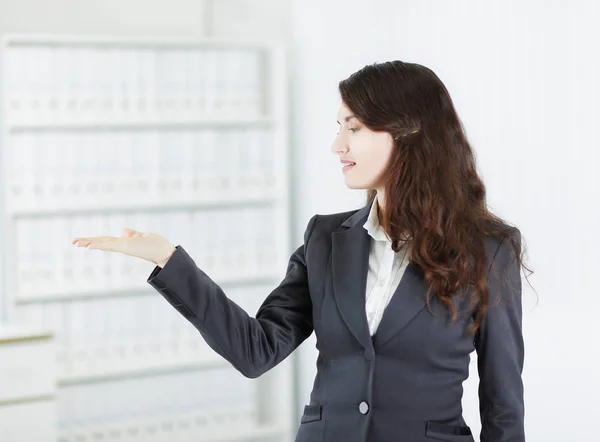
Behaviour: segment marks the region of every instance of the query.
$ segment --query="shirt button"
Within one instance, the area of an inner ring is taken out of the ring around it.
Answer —
[[[364,415],[368,413],[369,409],[369,407],[368,403],[363,401],[359,405],[359,412]]]

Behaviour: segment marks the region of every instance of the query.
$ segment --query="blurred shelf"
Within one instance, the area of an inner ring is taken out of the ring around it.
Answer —
[[[209,398],[201,394],[182,404],[175,403],[178,394],[188,395],[189,378],[221,372],[226,386],[242,391],[232,365],[210,347],[190,322],[179,316],[146,281],[145,268],[103,263],[92,259],[84,266],[78,256],[51,254],[53,244],[68,244],[72,233],[87,225],[113,229],[129,218],[167,229],[190,245],[189,251],[223,247],[221,254],[209,253],[203,269],[219,286],[239,287],[239,303],[258,304],[258,299],[243,298],[244,287],[272,285],[280,281],[290,249],[289,170],[285,45],[270,41],[103,36],[13,34],[1,36],[0,124],[3,195],[0,199],[4,251],[0,271],[2,317],[47,326],[56,334],[56,369],[45,363],[37,364],[60,385],[57,402],[58,442],[110,441],[131,442],[211,441],[216,442],[283,442],[292,438],[291,365],[283,364],[263,380],[245,396],[216,394]],[[128,402],[139,390],[122,388],[142,377],[142,384],[184,377],[177,389],[153,390],[158,404],[147,396]],[[171,149],[170,137],[179,138],[172,149],[186,154],[164,162],[157,147],[147,150],[143,138],[157,136]],[[203,211],[210,212],[206,242],[197,238],[192,221],[204,222]],[[89,146],[102,154],[77,169],[81,147]],[[185,65],[198,81],[185,83],[170,74]],[[121,164],[121,149],[132,138],[126,164]],[[69,158],[68,167],[56,167],[51,158]],[[248,250],[239,259],[237,236]],[[109,164],[126,173],[120,175],[109,173]],[[143,412],[126,407],[144,402]],[[142,82],[136,73],[154,71]],[[242,228],[253,223],[263,229]],[[46,68],[57,75],[42,75]],[[270,239],[274,247],[261,246]],[[265,207],[269,210],[244,210]]]
[[[57,379],[58,386],[69,386],[83,384],[99,383],[131,379],[135,379],[195,371],[217,369],[230,367],[230,363],[224,359],[219,355],[215,353],[209,359],[193,362],[171,363],[164,363],[139,367],[107,369],[104,371],[86,374],[79,374],[75,375],[65,374],[58,374]],[[198,340],[203,340],[199,334]]]
[[[95,35],[91,36],[81,35],[27,34],[14,33],[9,35],[5,35],[2,39],[5,46],[10,47],[27,47],[31,46],[52,47],[60,46],[65,47],[126,48],[149,48],[153,49],[160,48],[172,49],[181,48],[210,48],[222,50],[240,49],[257,50],[264,50],[268,48],[280,48],[282,44],[273,40],[245,38],[243,40],[209,37],[198,38],[141,36],[127,36]]]
[[[156,290],[146,284],[146,285],[127,288],[109,288],[98,290],[83,291],[59,293],[54,293],[30,295],[18,295],[14,298],[17,305],[35,304],[42,303],[58,303],[63,302],[93,300],[111,298],[137,297],[146,296],[157,296]],[[271,284],[275,281],[279,280],[282,276],[274,274],[270,276],[250,277],[235,277],[223,278],[211,277],[220,287],[233,288],[241,286],[248,287],[253,287]]]
[[[243,440],[244,441],[251,441],[262,442],[271,438],[285,435],[290,430],[286,428],[274,425],[244,429],[240,428],[229,429],[221,435],[210,437],[206,441],[215,442],[230,442]]]
[[[252,425],[245,422],[240,423],[232,419],[226,419],[225,423],[218,427],[211,423],[209,428],[203,428],[206,424],[197,424],[197,422],[204,422],[201,413],[196,418],[192,413],[180,416],[166,416],[162,418],[148,419],[141,419],[102,426],[98,425],[62,430],[57,442],[81,442],[89,440],[116,440],[130,442],[142,440],[161,442],[170,440],[179,441],[226,442],[265,442],[275,440],[287,440],[291,432],[289,428],[279,425]],[[227,416],[226,411],[222,415]]]
[[[224,198],[217,200],[199,200],[192,202],[143,202],[139,203],[130,201],[117,204],[104,205],[104,204],[75,207],[63,206],[65,207],[41,207],[7,210],[11,217],[16,218],[34,218],[60,216],[73,216],[107,214],[120,214],[140,212],[161,212],[186,211],[198,209],[207,210],[221,210],[231,208],[238,208],[242,207],[249,208],[269,207],[275,205],[281,201],[280,197],[276,195],[265,195],[267,196],[240,198]]]
[[[110,132],[129,131],[168,130],[183,130],[198,129],[210,127],[226,128],[239,127],[271,127],[277,123],[271,118],[246,118],[231,116],[233,117],[211,118],[187,119],[173,120],[171,121],[162,119],[154,121],[122,121],[122,120],[111,122],[66,122],[30,123],[6,122],[6,128],[10,133],[29,132],[91,132],[106,131]]]

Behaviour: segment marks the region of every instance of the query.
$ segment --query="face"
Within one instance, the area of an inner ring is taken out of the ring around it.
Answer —
[[[385,183],[384,175],[394,147],[393,138],[388,132],[375,132],[370,130],[356,118],[348,108],[342,103],[339,110],[337,119],[339,126],[339,130],[330,150],[339,156],[341,162],[346,185],[352,189],[374,189],[381,190]]]

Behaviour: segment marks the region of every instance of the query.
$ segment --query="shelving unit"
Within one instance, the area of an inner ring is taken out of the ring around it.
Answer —
[[[54,442],[57,438],[55,422],[56,398],[55,369],[55,348],[52,332],[35,327],[15,327],[0,325],[0,427],[2,431],[2,439],[8,442]]]
[[[116,438],[120,441],[254,440],[284,442],[293,435],[291,365],[287,360],[258,380],[245,379],[205,344],[199,333],[145,282],[154,265],[127,256],[73,248],[70,240],[76,236],[118,235],[123,227],[160,233],[185,247],[200,267],[224,288],[229,296],[253,315],[266,295],[282,279],[290,252],[286,90],[283,48],[277,44],[238,41],[11,35],[2,40],[0,140],[2,169],[2,230],[3,238],[1,310],[3,322],[40,325],[56,332],[60,442]]]

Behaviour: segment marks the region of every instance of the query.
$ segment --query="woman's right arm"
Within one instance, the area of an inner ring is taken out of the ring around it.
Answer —
[[[309,293],[305,251],[317,218],[316,214],[310,219],[304,234],[304,243],[290,257],[286,274],[282,281],[266,298],[254,317],[249,316],[247,312],[227,297],[221,287],[199,268],[183,248],[179,246],[163,267],[156,267],[148,279],[149,284],[165,297],[167,301],[198,329],[209,346],[228,361],[247,378],[256,378],[277,365],[298,347],[313,331],[311,298]]]

